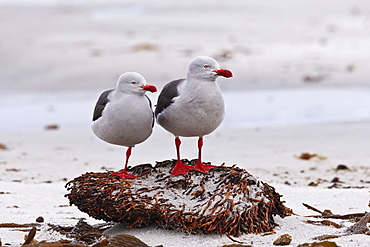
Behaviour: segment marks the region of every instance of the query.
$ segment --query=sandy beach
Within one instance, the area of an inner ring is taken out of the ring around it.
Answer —
[[[217,80],[226,101],[226,117],[222,125],[213,133],[205,137],[204,160],[219,165],[236,165],[247,170],[259,179],[273,186],[296,215],[284,218],[276,217],[277,226],[273,235],[253,234],[243,235],[236,240],[254,246],[272,246],[272,242],[281,234],[290,234],[293,239],[289,246],[315,242],[314,237],[325,235],[341,234],[354,223],[344,219],[332,219],[344,228],[306,223],[308,215],[316,214],[301,204],[306,203],[320,210],[329,209],[336,214],[364,213],[369,210],[370,169],[369,162],[370,118],[369,47],[370,7],[366,1],[308,1],[297,3],[292,0],[275,2],[245,1],[191,1],[175,2],[164,0],[153,2],[143,1],[20,1],[0,0],[0,157],[0,223],[34,223],[39,215],[45,219],[35,237],[36,240],[55,241],[63,237],[47,230],[47,223],[72,226],[82,217],[91,225],[102,223],[81,212],[64,197],[67,192],[64,186],[70,180],[88,171],[100,172],[122,169],[126,149],[105,143],[94,136],[90,128],[93,107],[100,93],[106,89],[113,88],[119,75],[127,71],[137,71],[160,90],[170,80],[184,77],[187,65],[194,56],[205,55],[216,58],[222,66],[234,72],[234,78]],[[158,229],[154,226],[140,229],[122,229],[118,227],[112,231],[135,235],[148,245],[179,246],[221,246],[233,243],[228,237],[215,234],[205,235],[189,235],[183,232]],[[174,137],[156,124],[152,136],[146,141],[133,149],[130,165],[175,159]],[[0,228],[1,245],[21,246],[25,232],[11,228]],[[330,239],[339,246],[369,246],[370,237],[364,233]],[[182,156],[191,159],[197,156],[196,138],[183,138]],[[317,155],[308,160],[298,159],[303,152]],[[154,105],[159,93],[149,95]],[[337,169],[342,165],[349,169]]]

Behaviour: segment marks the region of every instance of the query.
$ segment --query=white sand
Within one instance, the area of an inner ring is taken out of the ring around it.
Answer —
[[[94,136],[89,127],[93,106],[100,92],[115,85],[116,80],[121,73],[132,70],[142,73],[149,82],[161,88],[168,80],[183,77],[187,63],[196,55],[207,55],[216,57],[222,66],[233,71],[235,77],[228,80],[220,79],[219,83],[224,93],[227,106],[227,116],[222,126],[209,136],[205,137],[204,160],[227,165],[237,164],[274,187],[298,216],[275,219],[279,225],[274,235],[244,235],[238,239],[254,246],[269,246],[280,234],[289,233],[294,237],[291,246],[313,241],[312,237],[344,231],[326,226],[315,226],[304,223],[304,216],[314,214],[301,204],[307,203],[322,210],[329,209],[338,214],[358,213],[368,211],[370,171],[369,165],[370,115],[368,55],[370,36],[366,31],[370,26],[370,7],[366,1],[309,1],[297,3],[292,0],[285,0],[278,3],[254,1],[233,1],[228,4],[221,1],[179,1],[108,1],[103,4],[98,1],[14,1],[2,0],[0,11],[0,132],[0,143],[7,145],[7,150],[0,150],[0,193],[0,222],[31,223],[39,216],[43,216],[46,223],[73,225],[83,216],[92,224],[100,222],[90,218],[73,206],[69,208],[64,186],[67,181],[88,171],[119,170],[123,165],[125,149],[104,143]],[[232,242],[227,238],[216,235],[190,235],[148,227],[122,231],[134,235],[150,245],[179,246],[221,246]],[[144,143],[134,148],[130,164],[151,163],[175,157],[173,137],[156,125],[153,135]],[[353,235],[333,240],[340,246],[369,246],[370,237],[366,235]],[[0,241],[16,246],[21,245],[24,233],[0,227]],[[196,138],[183,138],[182,154],[184,158],[196,158]],[[323,160],[315,158],[308,161],[296,159],[303,152],[316,153],[327,158]],[[356,189],[328,189],[334,177],[339,177],[342,187],[364,187]],[[43,231],[36,235],[37,240],[57,238]],[[45,131],[44,126],[57,123],[60,129]],[[350,171],[336,171],[337,164],[346,164]],[[335,221],[349,227],[352,223],[341,220]],[[303,82],[306,76],[317,82]],[[311,182],[317,183],[316,187],[306,186]],[[154,103],[158,94],[151,94]]]

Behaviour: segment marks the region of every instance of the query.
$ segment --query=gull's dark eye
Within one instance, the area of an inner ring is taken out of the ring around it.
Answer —
[[[210,66],[206,64],[202,67],[205,69],[208,69],[209,67]]]
[[[131,82],[132,85],[136,85],[136,82],[134,81]]]

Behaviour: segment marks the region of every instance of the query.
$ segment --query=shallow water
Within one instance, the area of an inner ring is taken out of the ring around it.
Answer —
[[[223,125],[227,127],[247,127],[280,126],[343,122],[355,122],[370,121],[370,88],[291,88],[289,89],[257,90],[237,92],[229,91],[223,93],[226,104],[226,115]],[[53,93],[2,94],[0,98],[0,110],[1,120],[0,129],[39,129],[49,124],[56,124],[66,127],[78,127],[85,126],[89,127],[94,106],[100,92],[89,90],[84,91],[69,91]],[[155,105],[157,94],[149,95]]]
[[[345,122],[370,121],[370,89],[364,88],[295,88],[293,89],[266,90],[247,92],[228,92],[224,94],[227,109],[224,125],[233,127],[283,126],[288,125]]]

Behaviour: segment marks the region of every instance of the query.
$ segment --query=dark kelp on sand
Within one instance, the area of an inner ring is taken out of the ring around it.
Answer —
[[[188,175],[170,176],[170,170],[175,166],[175,161],[157,162],[154,168],[149,164],[140,165],[130,168],[129,172],[136,175],[139,179],[122,179],[117,176],[111,175],[111,172],[99,173],[90,172],[82,175],[68,182],[66,186],[69,192],[66,196],[69,200],[71,205],[75,205],[82,211],[97,219],[101,219],[110,222],[118,222],[125,223],[129,228],[140,227],[155,223],[166,229],[174,229],[183,230],[190,233],[207,233],[216,232],[230,236],[237,237],[245,233],[258,233],[269,232],[276,226],[273,216],[277,215],[284,217],[292,214],[291,209],[287,208],[280,199],[281,195],[277,193],[273,187],[257,179],[245,170],[235,166],[231,167],[220,166],[205,174],[192,170]],[[183,160],[185,164],[194,165],[195,161]]]

